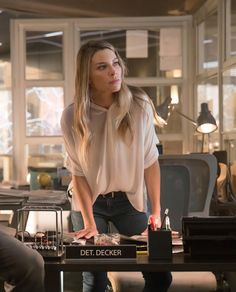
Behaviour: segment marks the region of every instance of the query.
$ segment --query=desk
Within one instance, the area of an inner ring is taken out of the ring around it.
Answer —
[[[17,210],[22,208],[24,206],[58,206],[65,210],[70,210],[70,203],[67,198],[66,192],[58,190],[38,190],[32,191],[22,190],[4,189],[0,189],[0,210],[13,210],[13,217],[11,222],[10,227],[16,228],[18,220],[17,219]],[[26,225],[26,221],[25,223],[24,225]],[[27,221],[27,216],[26,219]]]
[[[138,256],[136,260],[121,260],[123,259],[115,260],[67,260],[63,259],[59,261],[47,261],[45,264],[46,278],[45,276],[46,292],[52,291],[59,292],[60,291],[60,272],[62,271],[66,272],[91,271],[161,271],[210,271],[215,272],[236,271],[236,258],[232,259],[231,258],[227,259],[192,259],[188,256],[180,253],[178,254],[173,254],[172,260],[168,261],[148,261],[147,256]]]
[[[12,210],[13,212],[12,221],[11,219],[10,227],[16,228],[17,224],[17,213],[16,211],[21,208],[26,203],[27,199],[26,197],[18,198],[20,197],[8,197],[0,195],[0,210]]]

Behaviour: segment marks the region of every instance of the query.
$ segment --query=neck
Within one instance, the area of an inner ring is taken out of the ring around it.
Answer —
[[[96,95],[91,98],[91,101],[95,104],[101,106],[105,108],[109,108],[113,102],[113,95],[106,96],[104,95]]]

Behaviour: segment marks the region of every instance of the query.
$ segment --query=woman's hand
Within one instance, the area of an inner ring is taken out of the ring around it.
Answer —
[[[160,216],[159,216],[152,214],[151,214],[148,219],[148,225],[151,225],[152,230],[158,230],[156,229],[160,228],[161,224]],[[145,237],[148,233],[148,226],[142,233],[142,235],[145,235]]]
[[[150,225],[152,230],[156,230],[161,227],[161,221],[160,216],[154,215],[156,214],[151,214],[148,219],[148,225]]]
[[[97,230],[96,226],[88,226],[76,232],[75,233],[75,237],[78,238],[84,238],[88,239],[98,234],[98,230]]]

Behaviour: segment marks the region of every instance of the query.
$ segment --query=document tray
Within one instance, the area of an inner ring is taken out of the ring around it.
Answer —
[[[182,217],[182,229],[183,241],[184,253],[188,254],[192,257],[236,257],[236,217],[230,216],[224,217]]]

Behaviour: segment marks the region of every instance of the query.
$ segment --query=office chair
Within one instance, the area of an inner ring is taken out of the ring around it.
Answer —
[[[200,216],[204,217],[209,215],[210,204],[216,180],[217,168],[217,162],[215,156],[209,154],[205,154],[195,153],[197,154],[179,155],[161,155],[159,158],[161,173],[161,201],[162,211],[168,207],[172,230],[176,230],[182,233],[182,216]],[[203,292],[216,291],[217,287],[217,283],[215,275],[211,272],[173,272],[173,281],[171,286],[168,291],[183,292]],[[140,272],[109,272],[109,278],[112,284],[114,292],[122,292],[126,291],[133,292],[141,292],[144,285],[144,281]]]

